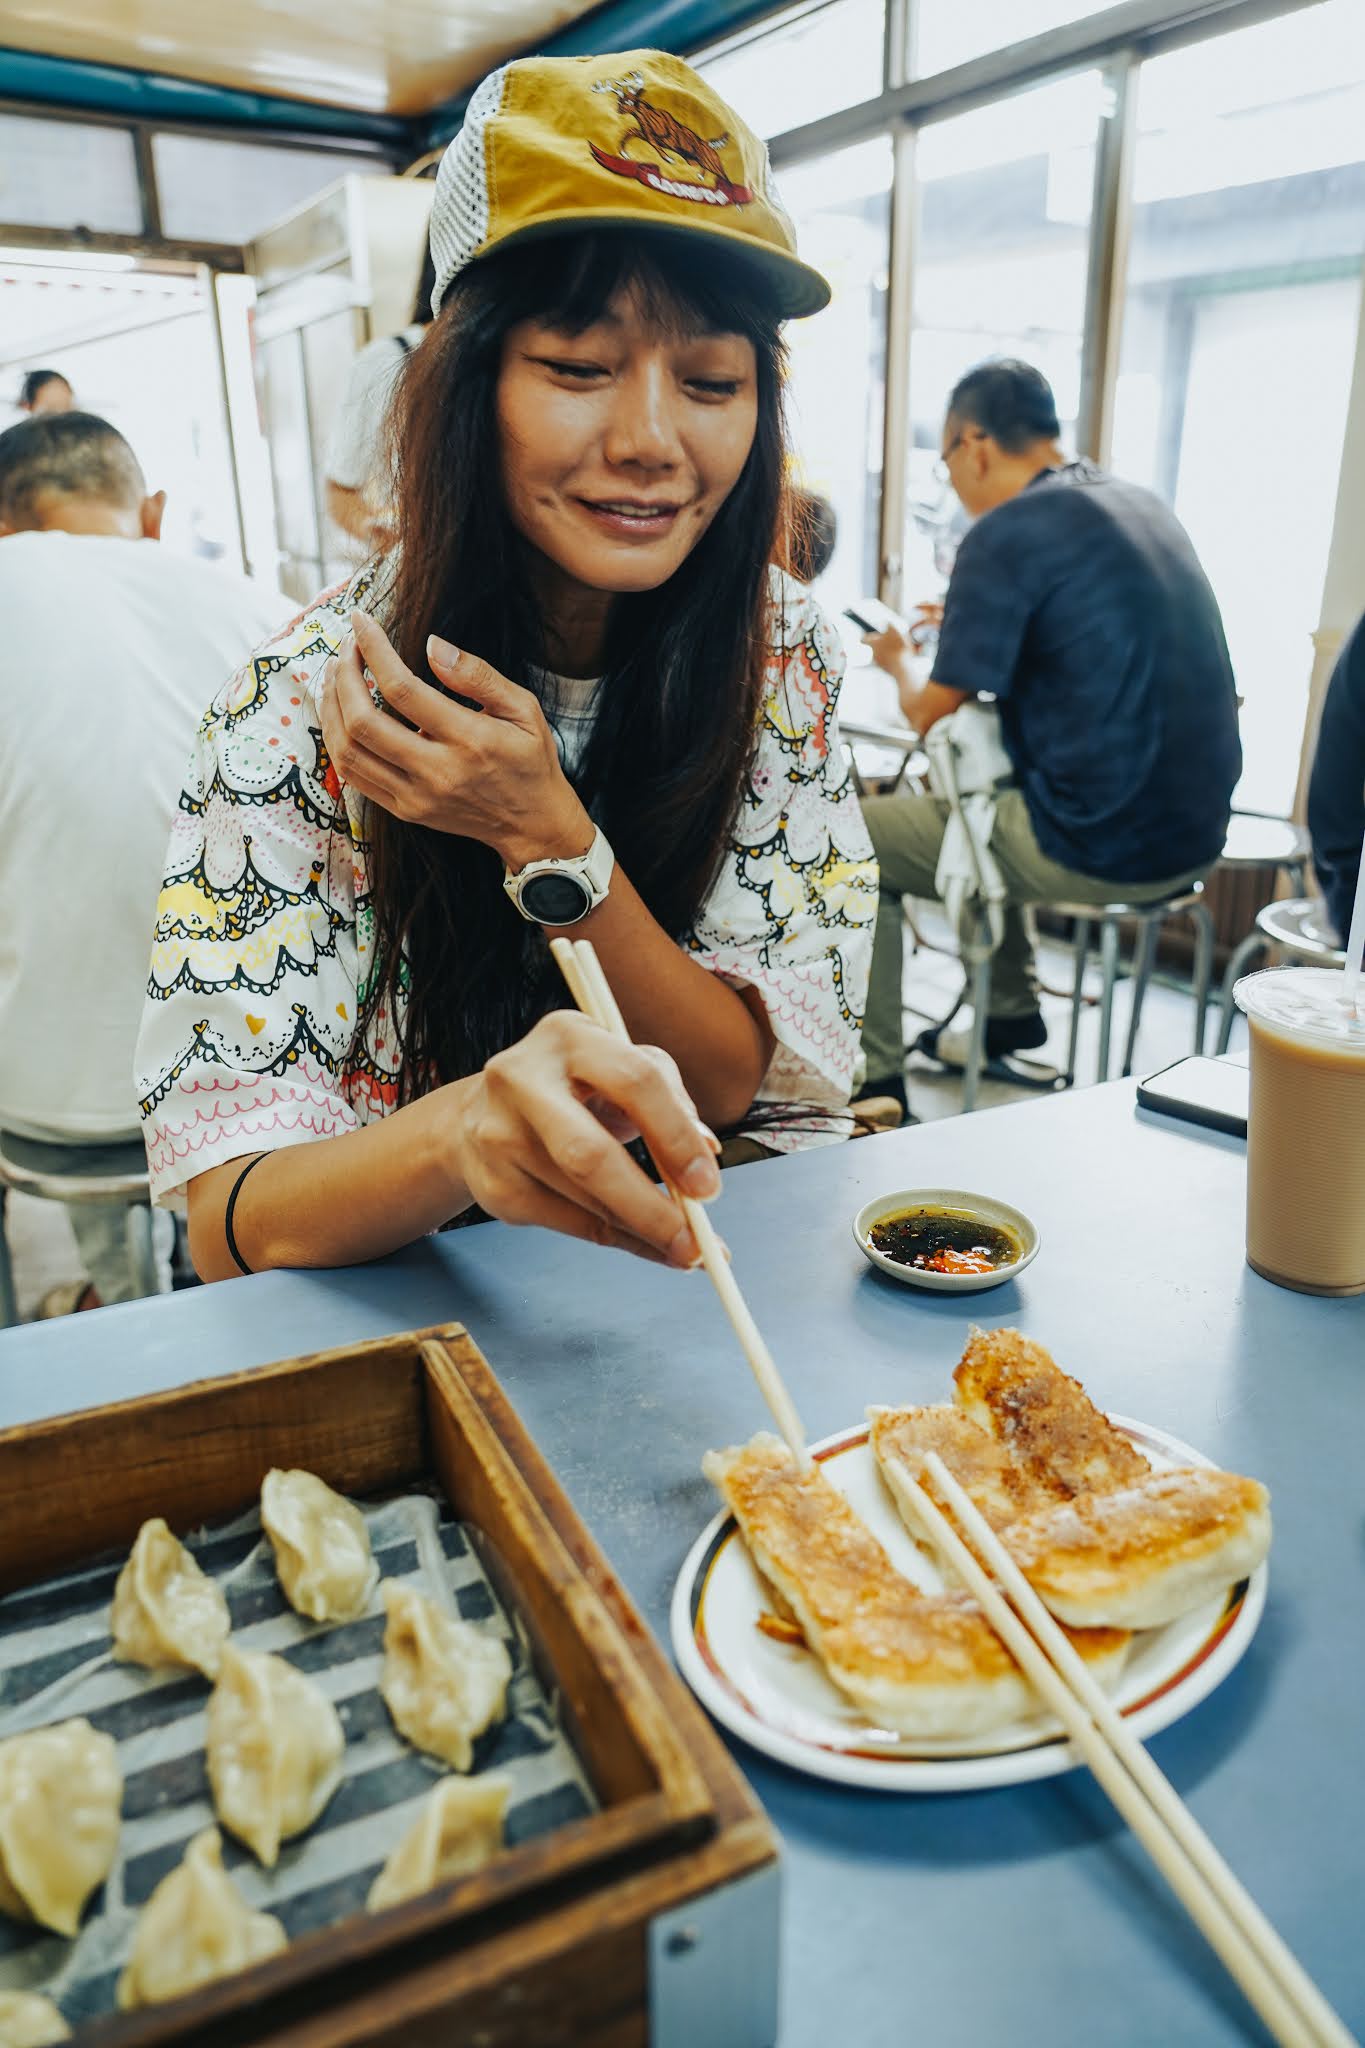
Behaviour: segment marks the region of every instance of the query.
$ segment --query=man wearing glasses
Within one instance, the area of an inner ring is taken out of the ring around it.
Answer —
[[[990,846],[1010,898],[1004,939],[993,960],[987,1062],[1039,1048],[1048,1038],[1022,905],[1051,901],[1153,901],[1210,869],[1221,853],[1241,759],[1233,676],[1217,603],[1186,533],[1154,494],[1063,454],[1053,391],[1036,368],[1004,359],[970,370],[950,395],[941,448],[945,473],[973,523],[961,542],[946,596],[931,678],[920,685],[911,673],[911,642],[896,629],[871,637],[874,658],[896,678],[904,715],[920,735],[971,697],[995,699],[1014,776],[998,794]],[[947,811],[932,795],[894,796],[866,799],[863,807],[881,869],[881,901],[864,1035],[868,1095],[904,1097],[901,898],[932,897]],[[949,1066],[963,1065],[969,1032],[942,1027],[921,1033],[915,1048]]]

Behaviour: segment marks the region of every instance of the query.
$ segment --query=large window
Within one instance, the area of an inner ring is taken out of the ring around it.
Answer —
[[[913,16],[914,26],[913,70],[917,75],[927,76],[1080,19],[1096,11],[1089,0],[914,0]]]
[[[273,147],[163,132],[153,137],[153,152],[164,234],[184,241],[238,243],[248,241],[347,173],[358,169],[373,174],[386,168],[372,158],[310,149]]]
[[[1218,8],[1151,4],[1120,41],[1131,10],[1084,0],[831,0],[775,18],[765,33],[700,61],[716,85],[770,140],[809,257],[835,279],[835,308],[792,333],[797,444],[806,481],[834,499],[843,532],[823,596],[833,607],[879,584],[878,533],[890,525],[903,532],[900,592],[905,604],[942,593],[966,517],[935,473],[946,398],[972,364],[1007,353],[1037,364],[1055,388],[1064,444],[1077,448],[1085,371],[1085,437],[1102,439],[1110,467],[1162,494],[1189,530],[1220,601],[1244,706],[1242,806],[1282,813],[1293,803],[1316,629],[1344,623],[1322,612],[1353,370],[1361,337],[1365,217],[1365,0],[1282,0],[1284,13],[1229,31]],[[1010,88],[1007,53],[1052,31],[1058,68]],[[844,109],[838,153],[793,159],[794,130]],[[893,78],[877,84],[891,9],[907,27],[908,101]],[[906,219],[892,249],[887,183],[894,134],[903,135]],[[891,421],[891,477],[905,501],[883,508],[881,448]],[[894,355],[883,361],[887,308],[893,309]]]
[[[1325,4],[1154,60],[1140,74],[1132,239],[1112,449],[1113,467],[1152,486],[1171,503],[1191,534],[1219,598],[1241,694],[1245,771],[1238,800],[1244,807],[1280,811],[1291,802],[1334,506],[1360,303],[1365,227],[1365,32],[1359,0],[1327,0]]]
[[[833,502],[838,520],[837,549],[821,590],[830,609],[877,590],[885,366],[885,302],[892,153],[889,140],[881,139],[804,165],[783,175],[781,192],[795,222],[802,256],[828,278],[834,290],[830,306],[812,318],[791,323],[787,336],[792,365],[790,404],[800,480]]]
[[[945,403],[954,383],[968,368],[994,355],[1020,356],[1043,370],[1055,390],[1065,439],[1072,438],[1078,409],[1096,134],[1104,97],[1100,74],[1092,71],[1073,75],[970,113],[925,126],[916,145],[918,212],[914,242],[910,393],[912,444],[909,457],[904,590],[905,601],[939,594],[962,516],[950,491],[934,479]]]
[[[765,139],[878,95],[883,79],[884,0],[831,0],[827,3],[732,50],[698,60],[698,66],[713,87]]]
[[[142,213],[132,135],[127,129],[7,114],[0,114],[0,222],[66,230],[76,227],[102,232],[135,234],[142,229]]]

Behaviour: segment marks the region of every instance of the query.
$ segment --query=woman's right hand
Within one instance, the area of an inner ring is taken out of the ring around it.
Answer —
[[[430,1106],[442,1105],[437,1141],[447,1145],[453,1169],[474,1200],[490,1215],[512,1225],[535,1224],[675,1266],[689,1267],[697,1263],[697,1247],[676,1203],[631,1159],[622,1142],[641,1135],[662,1174],[684,1193],[706,1200],[720,1191],[716,1139],[700,1120],[671,1057],[655,1048],[620,1041],[580,1014],[565,1011],[543,1018],[520,1042],[489,1060],[480,1074],[440,1090]]]

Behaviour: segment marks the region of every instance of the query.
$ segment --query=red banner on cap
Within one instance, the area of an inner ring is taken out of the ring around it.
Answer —
[[[631,178],[663,196],[675,197],[713,206],[743,206],[752,203],[754,195],[750,188],[730,183],[723,175],[716,176],[715,184],[703,184],[671,177],[659,167],[611,154],[590,143],[592,153],[599,164],[615,174]]]

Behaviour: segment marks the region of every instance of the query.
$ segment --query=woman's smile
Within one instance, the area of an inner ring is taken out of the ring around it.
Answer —
[[[602,532],[631,545],[654,542],[670,532],[686,506],[680,502],[653,502],[622,497],[596,499],[579,495],[577,502],[585,510]]]

